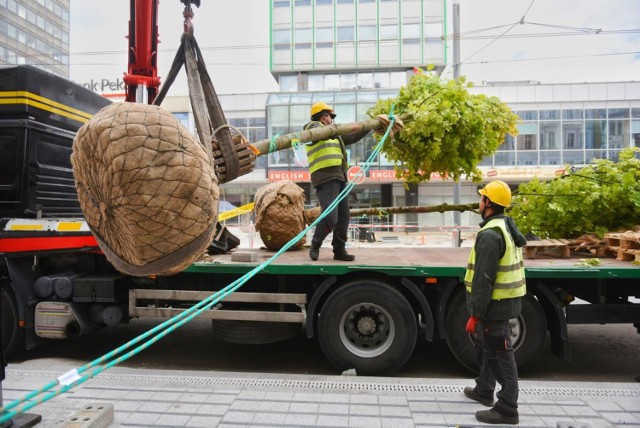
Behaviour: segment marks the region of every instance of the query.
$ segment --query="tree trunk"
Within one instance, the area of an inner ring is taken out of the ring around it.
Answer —
[[[380,128],[380,122],[375,119],[369,119],[367,120],[345,124],[333,124],[302,131],[300,133],[286,134],[273,139],[273,141],[266,139],[253,144],[258,151],[257,156],[262,156],[273,152],[290,148],[293,140],[298,140],[302,142],[313,142],[331,138],[339,135],[343,135],[366,130],[374,130]],[[409,121],[409,116],[407,115],[399,116],[402,121]]]
[[[351,216],[354,217],[365,215],[385,215],[394,214],[417,213],[430,213],[437,212],[441,213],[451,211],[458,211],[462,212],[467,211],[473,211],[479,209],[479,204],[475,203],[454,205],[443,203],[443,204],[432,206],[417,206],[395,207],[368,208],[358,209],[352,209],[350,212]]]

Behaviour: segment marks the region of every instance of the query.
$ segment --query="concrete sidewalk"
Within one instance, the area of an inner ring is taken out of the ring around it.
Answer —
[[[148,427],[152,426],[201,427],[291,427],[312,426],[335,427],[396,428],[422,426],[427,427],[488,426],[475,421],[475,412],[486,408],[465,398],[462,393],[464,386],[473,385],[473,379],[425,379],[381,377],[284,375],[249,373],[165,371],[115,367],[78,387],[28,411],[43,416],[38,427],[83,426],[69,424],[69,417],[87,406],[104,403],[113,405],[114,416],[110,426]],[[640,383],[535,382],[520,381],[520,427],[570,427],[574,428],[628,426],[640,427]],[[5,405],[61,375],[62,371],[40,371],[13,369],[9,365],[6,378],[2,384]]]

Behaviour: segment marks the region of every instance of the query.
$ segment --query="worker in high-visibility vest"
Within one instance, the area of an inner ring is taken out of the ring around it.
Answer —
[[[369,131],[360,131],[333,138],[312,143],[306,146],[311,181],[323,212],[336,199],[346,186],[348,181],[347,172],[349,165],[345,146],[356,143],[366,136]],[[332,246],[335,260],[348,261],[355,261],[355,256],[347,252],[346,246],[350,212],[347,198],[343,198],[333,210],[316,225],[309,253],[310,258],[314,261],[318,259],[321,245],[329,233],[333,232]],[[311,106],[311,121],[304,126],[305,130],[323,126],[331,125],[336,115],[332,107],[323,102],[317,102]],[[385,114],[374,117],[380,122],[380,129],[388,127],[391,121]],[[402,122],[397,118],[393,129],[398,130],[402,128]]]
[[[511,218],[504,215],[504,209],[510,205],[511,193],[509,185],[496,179],[479,190],[480,196],[479,211],[483,219],[470,255],[464,281],[467,293],[467,307],[470,315],[465,330],[473,336],[481,368],[475,387],[466,387],[463,392],[465,396],[492,409],[476,412],[476,419],[481,422],[495,424],[519,424],[517,399],[519,393],[517,368],[511,340],[510,319],[519,317],[522,307],[522,298],[526,293],[522,248],[526,243],[526,239],[520,232]],[[497,381],[501,385],[501,389],[496,395],[498,400],[494,404],[494,393]]]

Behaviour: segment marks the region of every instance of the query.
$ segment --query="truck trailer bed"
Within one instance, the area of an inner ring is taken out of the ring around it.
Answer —
[[[374,271],[393,276],[420,276],[463,277],[465,270],[470,248],[402,247],[370,247],[350,248],[349,252],[357,257],[355,262],[334,261],[331,248],[323,248],[317,261],[309,260],[308,249],[285,252],[263,269],[262,273],[279,274],[338,275],[358,271]],[[640,267],[627,261],[621,261],[611,258],[601,258],[598,266],[588,267],[579,265],[580,258],[548,258],[541,258],[525,260],[525,269],[528,278],[640,278]],[[275,252],[259,249],[236,249],[232,253],[210,256],[206,260],[194,264],[186,271],[204,273],[244,273],[267,261],[274,256]],[[257,256],[254,262],[240,262],[232,261],[232,255],[237,252],[255,252]]]

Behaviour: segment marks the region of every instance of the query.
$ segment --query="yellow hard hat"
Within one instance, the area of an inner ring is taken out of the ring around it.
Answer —
[[[490,182],[477,192],[480,194],[487,197],[488,199],[494,203],[504,207],[509,207],[511,200],[511,191],[509,187],[505,182],[499,180],[495,180]]]
[[[327,103],[323,102],[317,102],[312,105],[311,110],[311,116],[313,116],[318,113],[327,110],[333,119],[334,117],[335,119],[336,115],[333,110]]]

